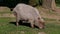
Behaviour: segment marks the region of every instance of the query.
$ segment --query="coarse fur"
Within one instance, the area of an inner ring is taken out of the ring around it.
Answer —
[[[34,24],[35,25],[41,29],[44,28],[44,21],[41,17],[41,15],[40,15],[38,10],[35,8],[29,5],[24,4],[20,3],[21,4],[17,4],[15,8],[13,10],[14,14],[16,17],[16,25],[18,26],[19,19],[20,20],[28,20],[28,21],[31,25],[32,28],[34,28]]]

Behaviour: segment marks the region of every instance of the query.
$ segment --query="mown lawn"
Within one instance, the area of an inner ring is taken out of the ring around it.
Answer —
[[[35,27],[36,28],[32,28],[24,25],[19,25],[18,28],[15,24],[15,18],[5,17],[0,17],[0,34],[37,34],[41,32],[44,32],[46,34],[60,34],[60,19],[58,22],[56,19],[44,18],[45,22],[46,25],[44,26],[46,26],[45,29],[39,29]],[[0,14],[3,14],[8,13],[12,14],[13,13],[8,10],[3,10],[5,11],[1,11]]]
[[[35,27],[36,28],[32,28],[27,26],[19,25],[18,27],[13,23],[15,19],[15,18],[3,17],[1,18],[0,19],[0,34],[38,34],[39,32],[43,32],[47,34],[60,34],[60,26],[59,22],[56,21],[56,19],[52,19],[44,18],[46,22],[46,24],[45,22],[46,26],[45,29],[39,29]],[[12,22],[12,23],[11,24],[11,22]]]

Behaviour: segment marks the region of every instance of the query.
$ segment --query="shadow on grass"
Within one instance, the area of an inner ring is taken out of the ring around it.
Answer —
[[[30,27],[31,27],[30,23],[25,22],[24,24],[22,21],[19,21],[19,25]],[[16,22],[10,22],[8,23],[16,25]],[[34,25],[34,27],[38,28],[38,27]]]
[[[31,27],[30,24],[31,23],[24,22],[24,23],[21,21],[19,21],[19,25],[21,25]],[[10,24],[12,24],[16,25],[16,22],[10,22]]]

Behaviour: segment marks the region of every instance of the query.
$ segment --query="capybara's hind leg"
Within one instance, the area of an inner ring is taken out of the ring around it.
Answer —
[[[20,16],[16,15],[16,24],[18,27],[19,23],[18,24],[19,21],[19,17]]]

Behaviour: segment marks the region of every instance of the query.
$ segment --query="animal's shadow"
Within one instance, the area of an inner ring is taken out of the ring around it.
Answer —
[[[18,23],[20,24],[18,25],[21,25],[31,27],[30,24],[30,23],[25,22],[24,24],[21,19]],[[10,24],[12,24],[16,25],[16,22],[10,22]]]
[[[28,26],[26,27],[31,27],[31,24],[26,22],[24,24],[21,19],[18,23],[20,24],[18,25]],[[16,25],[16,22],[10,22],[10,24],[12,24]],[[38,27],[34,25],[34,27],[38,28]]]

